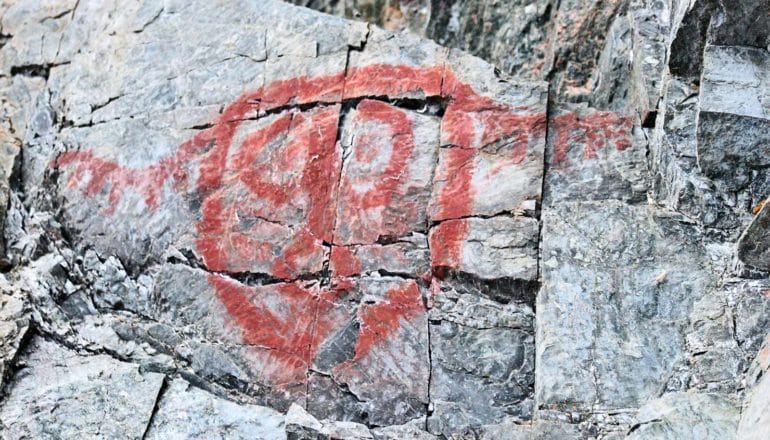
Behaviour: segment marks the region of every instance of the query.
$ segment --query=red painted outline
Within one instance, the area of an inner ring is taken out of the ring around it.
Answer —
[[[247,188],[251,196],[276,205],[287,203],[300,192],[312,198],[305,225],[301,225],[271,270],[278,276],[289,280],[298,276],[308,252],[321,241],[331,241],[334,210],[327,209],[337,180],[328,179],[330,164],[336,164],[335,145],[338,113],[332,106],[307,115],[296,112],[283,115],[248,136],[233,155],[232,143],[239,126],[250,114],[271,112],[285,106],[373,96],[402,96],[409,93],[420,93],[426,97],[441,97],[451,99],[442,123],[441,141],[452,146],[451,154],[466,159],[479,148],[507,137],[514,141],[510,160],[518,164],[525,158],[530,136],[541,136],[546,114],[507,106],[478,94],[443,66],[419,68],[379,64],[356,68],[345,73],[281,80],[241,96],[226,107],[213,125],[181,144],[173,154],[146,168],[130,168],[96,156],[91,151],[69,151],[54,160],[53,167],[71,167],[67,187],[79,187],[82,195],[91,197],[105,191],[108,204],[104,214],[112,214],[129,187],[142,197],[149,211],[157,209],[167,181],[176,192],[195,192],[202,201],[196,248],[209,270],[236,272],[248,266],[243,260],[270,258],[274,249],[235,228],[232,213],[234,209],[254,209],[253,215],[268,215],[255,206],[237,207],[226,191],[235,183]],[[270,287],[288,309],[290,317],[276,315],[256,297],[256,290],[217,275],[209,275],[209,282],[237,326],[241,329],[245,343],[266,349],[284,370],[266,378],[277,386],[304,380],[304,374],[319,346],[339,325],[332,312],[334,295],[347,287],[344,283],[332,290],[304,289],[290,283]],[[401,322],[424,312],[417,284],[412,280],[407,288],[389,292],[383,303],[371,307],[362,305],[359,311],[363,322],[354,360],[360,360],[397,330]],[[256,162],[261,151],[282,133],[292,135],[287,148],[304,146],[309,151],[299,181],[285,187],[264,178],[270,165]],[[439,204],[445,204],[450,215],[463,215],[471,210],[474,194],[468,186],[474,169],[468,168],[439,195]],[[364,115],[404,131],[408,121],[374,101],[359,104]],[[414,141],[408,128],[398,140],[385,173],[398,173],[405,167]],[[386,179],[361,201],[362,206],[387,205],[394,182]],[[433,247],[450,266],[459,258],[459,250],[453,247],[466,232],[452,227],[453,235],[445,240],[447,248]],[[344,273],[356,271],[348,255],[340,255],[349,267]],[[191,168],[197,166],[197,179],[191,182]],[[224,236],[232,246],[222,246]]]

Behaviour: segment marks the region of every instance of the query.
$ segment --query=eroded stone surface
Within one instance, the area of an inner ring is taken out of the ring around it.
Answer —
[[[738,248],[737,255],[746,264],[765,270],[770,270],[770,254],[768,254],[768,240],[770,240],[770,222],[768,222],[769,209],[767,204],[764,204],[750,224],[743,233],[738,243]]]
[[[657,438],[665,439],[684,438],[698,438],[721,439],[744,438],[735,436],[737,426],[740,415],[740,411],[737,405],[724,395],[712,394],[668,394],[662,398],[651,401],[641,408],[637,416],[639,420],[638,424],[632,428],[627,438],[632,439]]]
[[[147,431],[145,438],[151,439],[194,438],[208,438],[221,437],[241,439],[260,439],[269,440],[285,438],[283,415],[268,408],[251,405],[242,405],[222,399],[195,388],[183,380],[174,380],[164,392],[158,408]]]
[[[70,438],[86,435],[108,438],[141,438],[150,420],[157,395],[163,382],[163,376],[155,373],[140,373],[138,366],[117,361],[105,355],[83,356],[41,338],[35,338],[28,348],[26,374],[18,376],[9,386],[10,394],[4,401],[0,413],[5,435],[17,438],[28,436]]]
[[[766,157],[763,153],[763,146],[768,143],[768,113],[770,85],[767,80],[770,69],[770,55],[763,49],[727,46],[708,46],[704,54],[704,66],[698,127],[698,164],[705,175],[723,184],[729,192],[744,192],[744,209],[748,210],[764,198],[768,190],[768,178],[765,173]]]
[[[269,0],[257,3],[165,0],[161,2],[24,2],[0,7],[0,143],[6,146],[0,174],[0,212],[3,218],[2,366],[7,382],[3,413],[12,414],[14,434],[35,436],[42,424],[15,422],[34,407],[40,366],[65,371],[76,358],[79,365],[118,365],[132,374],[75,383],[68,391],[80,413],[61,420],[61,409],[36,415],[54,430],[95,429],[104,400],[140,378],[151,378],[152,390],[109,410],[138,437],[152,421],[148,436],[256,435],[272,438],[618,438],[641,436],[728,438],[764,430],[762,374],[767,370],[768,282],[762,267],[745,256],[762,252],[766,167],[761,157],[767,93],[764,18],[748,22],[745,15],[766,3],[695,0],[451,2],[346,0],[335,7],[379,18],[392,29],[408,24],[454,47],[465,47],[496,61],[499,67],[408,33],[395,33]],[[43,342],[68,355],[55,367],[34,356]],[[745,402],[743,424],[737,428],[736,407]],[[737,246],[754,210],[761,213]]]
[[[537,258],[538,220],[527,217],[494,217],[486,219],[476,218],[444,221],[432,229],[429,236],[430,246],[433,251],[431,257],[434,271],[448,271],[469,274],[482,280],[509,279],[532,281],[537,280]]]
[[[308,408],[313,412],[331,420],[352,417],[354,421],[372,423],[378,426],[402,424],[423,414],[428,401],[428,383],[430,372],[427,314],[424,303],[427,293],[416,281],[390,277],[366,277],[360,279],[343,281],[338,288],[345,290],[335,299],[329,314],[338,316],[334,332],[320,343],[312,369],[323,374],[311,379]],[[325,319],[322,305],[319,316],[321,321]],[[337,395],[347,395],[345,399],[339,399]],[[331,382],[323,376],[329,375]]]
[[[508,416],[513,416],[519,420],[530,419],[533,409],[531,391],[534,384],[534,318],[531,306],[513,303],[503,305],[479,296],[471,290],[449,283],[441,283],[435,289],[434,304],[430,312],[432,372],[431,381],[432,414],[428,419],[428,428],[432,432],[449,436],[456,426],[475,426],[498,423]]]
[[[632,207],[616,201],[598,202],[565,202],[544,214],[543,271],[544,288],[538,296],[538,379],[537,398],[542,406],[587,408],[588,407],[621,408],[639,405],[656,394],[685,352],[682,338],[687,330],[683,325],[698,298],[702,298],[716,282],[714,272],[702,247],[693,237],[693,229],[676,218],[644,207]],[[581,283],[571,282],[579,274]]]
[[[57,219],[73,249],[36,267],[46,273],[33,287],[42,291],[35,304],[60,304],[75,323],[72,328],[43,327],[73,342],[108,348],[151,371],[180,375],[192,384],[246,402],[272,406],[283,412],[295,403],[321,418],[397,426],[428,415],[432,343],[427,313],[434,270],[457,277],[458,286],[481,281],[471,294],[501,300],[533,297],[537,279],[538,205],[541,194],[546,115],[546,85],[500,77],[491,65],[408,34],[396,34],[277,3],[225,6],[215,23],[201,18],[212,6],[170,2],[158,8],[146,5],[126,11],[133,19],[109,25],[115,38],[90,39],[80,35],[81,52],[64,52],[66,63],[52,68],[46,83],[57,114],[38,153],[29,156],[25,182],[47,182],[58,190]],[[448,434],[477,418],[491,424],[512,410],[483,415],[489,404],[465,407],[468,418],[448,421],[442,429]],[[94,33],[104,10],[88,5],[94,17],[82,16],[74,6],[60,17],[81,32]],[[531,377],[532,328],[519,336]],[[513,385],[503,376],[485,386],[486,396]],[[531,405],[532,387],[528,382],[512,399]],[[24,58],[15,41],[3,53],[14,64]],[[516,284],[517,293],[487,283],[499,279]],[[66,270],[74,274],[70,283],[47,283]],[[433,232],[457,229],[451,222],[468,225],[439,240]],[[159,57],[170,61],[150,74],[148,64]],[[446,152],[463,154],[466,163],[447,162]],[[458,249],[457,262],[443,259],[447,248]],[[460,341],[442,341],[443,350],[451,352]],[[40,64],[56,63],[56,57],[42,57]]]
[[[645,199],[646,177],[644,162],[645,152],[644,144],[638,139],[640,135],[634,132],[632,117],[614,112],[600,111],[580,106],[561,109],[554,112],[549,123],[549,142],[547,158],[550,169],[545,182],[545,199],[551,203],[576,200],[593,200],[616,199],[633,203]]]

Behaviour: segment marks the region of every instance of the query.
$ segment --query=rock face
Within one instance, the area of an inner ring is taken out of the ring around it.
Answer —
[[[144,434],[153,412],[153,408],[164,379],[159,373],[140,373],[139,366],[117,361],[106,355],[81,356],[52,342],[37,338],[29,344],[30,353],[23,373],[12,381],[11,386],[14,391],[4,400],[0,416],[5,427],[3,435],[12,438],[35,437],[71,438],[82,436],[116,438],[120,436],[139,439]]]
[[[766,438],[768,340],[770,313],[767,206],[768,72],[766,2],[658,1],[301,1],[314,8],[376,22],[387,29],[272,0],[224,2],[167,0],[160,2],[19,2],[0,5],[0,298],[0,432],[6,437],[349,439],[534,438]]]

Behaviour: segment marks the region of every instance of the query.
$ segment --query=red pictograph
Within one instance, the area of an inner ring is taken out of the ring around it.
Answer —
[[[65,172],[68,187],[87,197],[106,196],[109,205],[103,215],[112,215],[119,201],[129,191],[140,195],[149,211],[158,209],[168,182],[175,191],[197,197],[201,207],[195,249],[207,269],[217,272],[266,274],[287,281],[271,287],[272,303],[256,297],[255,290],[216,274],[208,279],[235,324],[241,329],[243,343],[268,349],[270,358],[279,367],[265,377],[275,385],[301,382],[319,347],[338,325],[334,298],[353,285],[340,278],[329,289],[299,287],[293,280],[321,273],[331,245],[340,242],[339,215],[353,216],[357,210],[374,210],[387,216],[387,207],[402,201],[393,199],[415,146],[412,123],[403,111],[382,101],[365,99],[357,104],[358,118],[387,130],[390,144],[384,145],[370,133],[362,133],[361,146],[351,160],[363,163],[375,160],[374,154],[385,154],[386,160],[364,186],[366,176],[342,176],[342,153],[337,133],[341,115],[341,102],[373,96],[394,98],[416,90],[424,96],[442,98],[448,102],[441,124],[439,141],[450,149],[449,159],[461,164],[436,199],[441,220],[470,215],[474,198],[472,157],[483,147],[505,138],[513,145],[503,160],[516,165],[525,159],[530,136],[545,130],[545,113],[504,105],[477,93],[444,66],[422,67],[376,64],[336,74],[277,81],[252,92],[245,93],[226,107],[210,128],[204,129],[178,147],[173,154],[146,168],[129,168],[82,150],[65,152],[52,164]],[[355,357],[363,357],[398,328],[399,322],[423,313],[418,286],[412,281],[388,293],[379,304],[361,306],[361,327]],[[442,265],[456,261],[463,228],[461,223],[446,229],[446,245],[432,239],[431,246]],[[347,237],[352,244],[378,236],[369,230],[379,226],[396,235],[408,232],[404,227],[386,222],[386,226],[362,224]],[[356,273],[354,259],[344,247],[333,246],[331,255],[349,263],[351,275]],[[343,209],[339,185],[345,186],[345,204],[356,209]],[[287,314],[276,313],[276,301]],[[409,207],[409,212],[425,207]]]
[[[631,133],[633,126],[632,118],[615,112],[603,111],[599,111],[583,116],[573,112],[564,113],[553,118],[551,122],[552,128],[555,135],[552,157],[552,164],[563,167],[568,165],[568,154],[572,146],[582,147],[582,159],[593,160],[598,158],[598,152],[605,148],[613,148],[619,151],[623,151],[631,147]]]

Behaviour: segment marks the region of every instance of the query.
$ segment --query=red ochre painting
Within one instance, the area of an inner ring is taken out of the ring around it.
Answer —
[[[419,68],[395,65],[369,65],[337,74],[281,80],[244,94],[224,108],[217,120],[181,145],[170,155],[147,168],[128,168],[84,150],[65,152],[52,165],[63,170],[67,186],[87,197],[107,197],[107,207],[100,215],[116,215],[117,204],[128,191],[140,195],[149,211],[162,205],[163,188],[170,182],[179,193],[194,193],[201,202],[194,249],[209,273],[208,280],[242,336],[242,343],[267,349],[271,369],[263,375],[274,388],[303,382],[320,346],[345,321],[335,299],[364,280],[350,276],[360,273],[360,263],[347,246],[373,244],[381,237],[398,237],[434,222],[440,226],[430,240],[432,271],[407,278],[388,290],[381,301],[358,307],[359,333],[353,357],[336,367],[342,370],[364,359],[408,322],[427,313],[420,284],[426,285],[457,264],[468,224],[458,219],[472,215],[475,197],[473,158],[485,147],[505,139],[508,146],[498,158],[497,167],[517,167],[527,158],[527,149],[534,139],[545,140],[546,113],[501,104],[477,93],[445,66]],[[431,193],[432,184],[409,175],[409,166],[424,139],[416,140],[415,114],[387,101],[408,94],[441,99],[445,105],[432,149],[447,149],[443,168],[447,178],[440,191]],[[566,146],[576,134],[586,139],[585,158],[596,159],[596,150],[609,143],[618,150],[628,148],[627,133],[606,133],[599,127],[609,119],[617,127],[617,115],[601,113],[584,120],[568,113],[557,120],[557,140]],[[355,104],[355,124],[370,127],[356,136],[350,157],[343,159],[343,147],[339,140],[343,103]],[[259,273],[279,281],[265,286],[247,286],[228,277],[228,273]],[[417,204],[404,194],[425,191],[433,209]],[[331,259],[331,271],[328,287],[297,280],[320,279]],[[562,164],[567,154],[557,145],[553,161]],[[356,172],[343,172],[349,161],[360,165]]]

